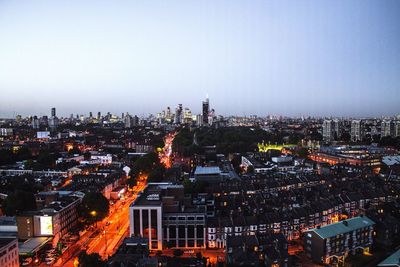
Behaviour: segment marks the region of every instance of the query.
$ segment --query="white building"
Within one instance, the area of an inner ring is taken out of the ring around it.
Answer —
[[[149,240],[149,250],[162,250],[162,207],[159,195],[150,195],[145,198],[133,203],[130,207],[130,236],[140,236]]]
[[[104,165],[108,165],[112,163],[112,155],[110,154],[92,154],[91,156],[91,160],[94,161],[98,161],[99,164]]]

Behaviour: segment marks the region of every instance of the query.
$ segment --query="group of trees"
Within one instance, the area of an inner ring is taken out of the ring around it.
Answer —
[[[188,179],[185,179],[183,182],[185,195],[186,194],[195,194],[203,192],[208,185],[208,183],[204,181],[198,181],[192,182]]]
[[[31,153],[29,149],[25,147],[22,147],[15,151],[11,149],[1,149],[0,152],[0,165],[13,164],[17,161],[21,161],[29,159],[32,157]]]
[[[200,128],[193,131],[187,128],[183,128],[174,139],[173,146],[173,150],[184,156],[190,156],[196,153],[202,153],[202,146],[216,145],[217,153],[222,153],[224,154],[237,152],[240,153],[257,150],[257,144],[263,141],[273,143],[298,143],[303,136],[294,133],[290,134],[286,134],[279,132],[268,132],[259,127],[226,127],[224,128]]]
[[[30,175],[22,175],[24,176],[12,177],[7,177],[3,178],[2,183],[1,191],[9,196],[5,199],[2,204],[2,208],[5,214],[9,216],[13,216],[23,211],[35,210],[36,204],[34,194],[39,192],[43,190],[45,185],[35,181],[35,179]]]
[[[37,160],[29,159],[27,160],[24,165],[25,169],[39,170],[54,169],[56,168],[56,161],[60,156],[60,154],[56,152],[52,152],[48,150],[45,150],[40,152],[36,159]]]
[[[127,182],[130,188],[136,185],[136,179],[141,175],[146,175],[148,176],[147,180],[150,182],[158,182],[163,180],[165,173],[165,169],[164,165],[160,161],[158,155],[154,152],[145,155],[137,159],[133,164],[130,175],[131,177]]]
[[[92,267],[96,266],[97,267],[101,267],[106,266],[106,262],[102,260],[99,254],[97,253],[87,254],[87,252],[85,251],[81,251],[78,256],[78,267]]]
[[[87,225],[93,224],[94,222],[99,221],[106,217],[109,212],[109,203],[107,199],[101,193],[97,192],[87,192],[83,198],[81,203],[78,208],[78,212],[79,216],[83,219],[83,223]]]

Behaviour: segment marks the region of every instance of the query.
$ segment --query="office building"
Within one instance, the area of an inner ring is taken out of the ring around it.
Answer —
[[[375,224],[372,220],[365,216],[360,216],[349,219],[321,227],[318,227],[305,232],[304,245],[306,255],[312,259],[314,263],[327,264],[332,264],[341,261],[350,254],[355,254],[358,252],[368,252],[373,242],[373,225]]]

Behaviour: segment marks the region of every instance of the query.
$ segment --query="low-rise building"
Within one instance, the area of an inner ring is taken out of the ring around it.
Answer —
[[[349,254],[356,254],[357,251],[368,251],[373,242],[373,226],[375,223],[366,216],[360,216],[349,219],[321,227],[318,227],[305,232],[304,241],[304,247],[307,256],[311,258],[313,262],[329,264],[341,261]]]
[[[0,240],[0,266],[5,267],[19,267],[19,259],[18,246],[18,242],[16,238],[1,237]]]

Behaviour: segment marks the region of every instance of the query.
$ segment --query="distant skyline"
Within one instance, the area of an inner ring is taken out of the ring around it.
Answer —
[[[347,1],[284,1],[235,1],[156,1],[5,1],[0,1],[0,117],[12,117],[16,114],[27,115],[49,115],[51,107],[56,107],[59,115],[84,114],[110,111],[115,114],[127,113],[141,115],[155,114],[169,106],[173,110],[180,103],[198,115],[201,111],[201,103],[208,93],[211,107],[220,115],[259,115],[278,114],[286,116],[338,116],[367,117],[400,114],[400,1]]]

